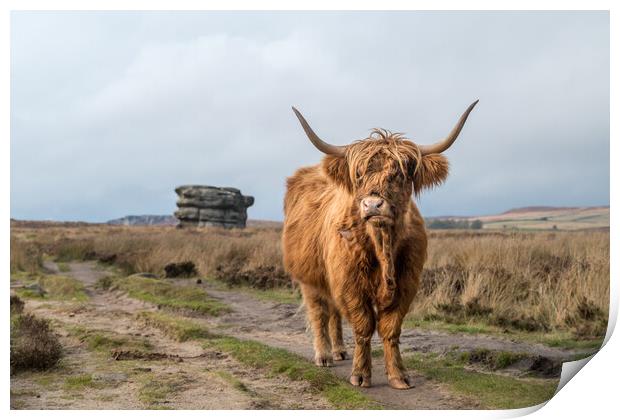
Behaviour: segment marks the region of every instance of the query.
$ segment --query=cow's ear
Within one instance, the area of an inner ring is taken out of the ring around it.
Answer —
[[[348,165],[345,157],[328,156],[330,155],[324,157],[322,164],[323,165],[323,169],[329,178],[335,183],[351,192],[353,191]]]
[[[444,182],[448,175],[449,169],[449,164],[447,158],[440,154],[431,154],[422,157],[415,172],[413,180],[414,191],[417,196],[422,190],[437,186]]]

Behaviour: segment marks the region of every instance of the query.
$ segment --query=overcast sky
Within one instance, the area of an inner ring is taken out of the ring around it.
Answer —
[[[414,141],[428,144],[446,135],[471,101],[480,99],[460,137],[447,153],[452,171],[446,184],[421,196],[419,203],[425,216],[491,214],[515,207],[532,205],[577,206],[609,205],[609,18],[607,12],[470,12],[280,12],[13,12],[11,22],[11,214],[12,218],[101,221],[130,214],[171,214],[175,208],[174,187],[183,183],[234,186],[257,199],[249,211],[249,218],[281,220],[285,178],[300,166],[318,163],[322,155],[310,144],[289,107],[297,106],[322,138],[338,145],[366,137],[373,126],[404,132]]]

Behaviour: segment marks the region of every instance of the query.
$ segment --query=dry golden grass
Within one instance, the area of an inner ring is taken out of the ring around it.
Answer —
[[[412,311],[413,315],[427,319],[435,317],[455,322],[470,319],[483,318],[494,324],[526,330],[551,330],[557,328],[569,328],[581,336],[599,336],[605,333],[609,303],[609,232],[579,232],[484,234],[475,235],[460,233],[431,234],[428,263],[425,270],[421,292]]]
[[[412,316],[426,320],[438,319],[453,323],[481,321],[509,328],[534,331],[569,330],[582,337],[604,336],[609,304],[609,232],[548,232],[514,233],[458,231],[430,232],[430,234],[429,253],[421,287],[412,310]],[[97,258],[115,264],[128,273],[151,272],[162,276],[168,263],[194,261],[200,275],[220,279],[232,284],[247,284],[261,288],[288,286],[290,282],[282,267],[280,243],[281,228],[275,227],[250,227],[244,230],[229,230],[214,228],[198,230],[181,230],[170,227],[134,227],[95,225],[33,225],[13,222],[11,236],[11,271],[34,270],[40,263],[43,254],[62,260]]]

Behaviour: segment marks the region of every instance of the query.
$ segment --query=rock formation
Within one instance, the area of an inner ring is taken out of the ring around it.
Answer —
[[[254,203],[254,198],[250,196],[244,196],[237,188],[222,188],[210,186],[191,185],[177,187],[175,191],[179,197],[177,204],[178,209],[174,214],[179,221],[179,227],[195,227],[216,226],[230,228],[245,228],[247,217],[246,209]]]

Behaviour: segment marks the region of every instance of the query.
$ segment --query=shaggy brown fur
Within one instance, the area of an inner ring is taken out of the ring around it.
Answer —
[[[319,365],[328,366],[347,357],[342,337],[341,314],[349,321],[354,333],[355,345],[351,383],[360,386],[371,386],[370,339],[376,329],[383,341],[386,369],[390,385],[396,388],[408,388],[410,384],[403,366],[398,345],[402,322],[417,291],[424,262],[426,258],[427,238],[423,219],[411,197],[423,189],[437,185],[444,181],[448,173],[448,161],[440,154],[421,156],[417,145],[397,134],[375,129],[370,137],[347,146],[344,157],[326,156],[319,165],[299,169],[288,179],[284,207],[283,251],[285,268],[300,284],[314,336],[315,361]],[[360,201],[369,195],[385,200],[384,212],[388,216],[372,223],[361,216]]]

